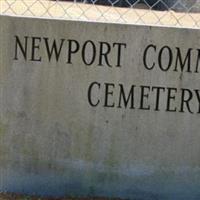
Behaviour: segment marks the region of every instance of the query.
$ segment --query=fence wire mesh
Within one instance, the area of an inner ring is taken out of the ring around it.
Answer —
[[[3,15],[29,16],[36,17],[40,17],[59,18],[77,20],[84,20],[106,22],[127,23],[155,25],[165,25],[169,26],[190,27],[200,28],[200,0],[0,0],[0,14]]]

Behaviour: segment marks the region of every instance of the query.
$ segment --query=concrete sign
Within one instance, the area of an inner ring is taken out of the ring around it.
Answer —
[[[0,45],[1,49],[0,62],[0,191],[7,191],[34,194],[58,196],[68,195],[77,196],[104,196],[143,199],[200,199],[200,78],[200,34],[199,30],[112,24],[108,24],[54,20],[19,18],[0,16]]]

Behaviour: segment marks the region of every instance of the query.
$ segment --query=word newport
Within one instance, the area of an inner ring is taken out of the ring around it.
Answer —
[[[100,42],[94,42],[90,40],[87,40],[81,43],[74,39],[50,39],[46,37],[40,38],[42,37],[34,37],[24,36],[24,38],[20,38],[17,36],[15,36],[15,51],[14,60],[18,60],[21,56],[26,61],[40,62],[45,61],[43,62],[50,61],[59,61],[64,58],[67,64],[73,64],[74,59],[72,58],[77,54],[79,54],[82,61],[85,65],[89,66],[95,63],[99,66],[106,66],[110,67],[114,66],[117,67],[121,67],[121,56],[122,52],[126,47],[126,43],[111,43],[99,41]],[[42,47],[46,52],[46,57],[42,57],[41,52]],[[117,59],[113,60],[109,54],[113,54],[113,57]]]

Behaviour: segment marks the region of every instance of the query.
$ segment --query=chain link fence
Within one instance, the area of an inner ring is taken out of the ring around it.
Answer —
[[[38,17],[58,18],[76,20],[83,20],[105,22],[127,23],[155,25],[159,25],[185,27],[189,27],[200,28],[200,0],[0,0],[0,15],[10,15]]]

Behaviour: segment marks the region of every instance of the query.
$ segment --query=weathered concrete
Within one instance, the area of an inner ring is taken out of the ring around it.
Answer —
[[[200,198],[200,166],[199,95],[199,74],[198,51],[200,39],[198,30],[138,26],[38,19],[6,17],[0,16],[0,45],[1,49],[0,62],[0,191],[22,192],[26,193],[48,195],[110,196],[141,199],[170,199],[195,200]],[[50,59],[51,46],[55,38],[57,45],[57,54],[61,50],[60,56],[56,57],[54,51]],[[96,49],[96,57],[94,53],[94,45]],[[87,49],[83,50],[84,43]],[[71,58],[69,51],[71,46]],[[182,57],[182,69],[180,53]]]

